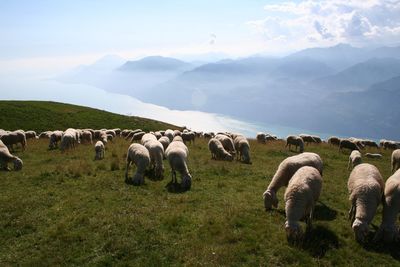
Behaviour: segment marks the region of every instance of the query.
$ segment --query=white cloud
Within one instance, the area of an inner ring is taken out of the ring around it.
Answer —
[[[276,46],[285,46],[285,48],[295,48],[299,49],[313,45],[332,45],[341,42],[349,43],[356,46],[373,45],[388,45],[399,42],[400,38],[400,0],[371,0],[367,1],[363,0],[341,0],[323,1],[308,0],[297,3],[295,2],[286,2],[278,4],[269,4],[263,7],[268,15],[263,19],[246,22],[258,33],[262,35],[267,45]]]

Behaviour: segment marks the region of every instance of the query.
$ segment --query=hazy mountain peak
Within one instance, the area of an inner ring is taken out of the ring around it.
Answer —
[[[117,70],[126,71],[182,71],[191,67],[191,64],[174,58],[159,56],[150,56],[134,61],[128,61]]]

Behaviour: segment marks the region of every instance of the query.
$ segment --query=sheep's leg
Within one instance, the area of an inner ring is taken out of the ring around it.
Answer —
[[[126,168],[125,175],[125,182],[128,182],[129,180],[128,174],[130,163],[131,165],[131,161],[129,160],[127,160]]]

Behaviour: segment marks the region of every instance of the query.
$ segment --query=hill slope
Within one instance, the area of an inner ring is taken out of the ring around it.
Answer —
[[[47,130],[64,129],[71,127],[76,128],[92,128],[96,129],[105,128],[140,128],[146,131],[156,130],[169,128],[176,129],[180,127],[158,121],[134,116],[126,116],[86,107],[62,103],[41,101],[0,101],[0,128],[11,130],[19,129],[32,130],[39,132]]]

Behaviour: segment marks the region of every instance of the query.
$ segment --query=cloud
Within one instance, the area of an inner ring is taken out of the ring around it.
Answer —
[[[246,22],[255,32],[262,35],[267,43],[277,45],[295,46],[299,48],[304,48],[316,42],[320,45],[331,45],[342,42],[358,46],[371,45],[388,45],[399,42],[400,38],[400,0],[372,0],[368,1],[360,0],[343,0],[321,1],[308,0],[300,2],[285,2],[277,4],[270,4],[263,6],[268,15],[263,19]]]

